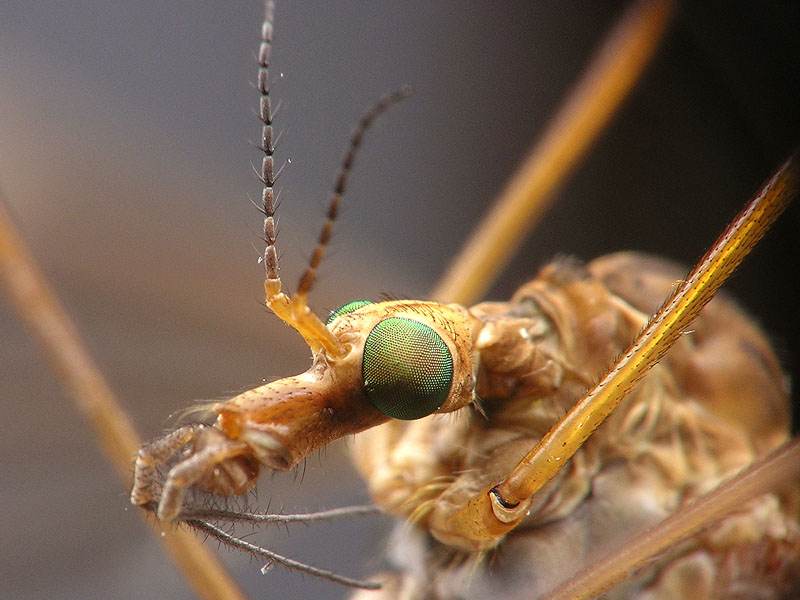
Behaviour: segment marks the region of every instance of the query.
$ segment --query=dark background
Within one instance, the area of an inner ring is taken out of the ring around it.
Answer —
[[[144,437],[153,438],[175,423],[168,415],[198,399],[222,398],[272,377],[301,372],[310,362],[302,341],[262,308],[259,217],[246,199],[259,193],[249,165],[260,157],[248,142],[257,139],[254,55],[262,10],[259,2],[160,2],[128,4],[7,1],[0,5],[0,184],[27,238]],[[625,3],[589,2],[430,3],[285,1],[277,4],[273,80],[274,98],[282,100],[277,129],[284,131],[277,161],[292,158],[283,175],[279,246],[285,280],[292,289],[319,229],[331,181],[351,127],[379,94],[409,82],[419,93],[380,121],[363,146],[331,251],[311,299],[319,313],[355,298],[379,298],[380,293],[424,297],[557,107]],[[504,299],[553,255],[564,252],[585,258],[620,249],[641,249],[691,263],[702,255],[717,234],[798,141],[800,84],[799,4],[722,2],[684,6],[654,62],[621,113],[559,193],[557,203],[489,296]],[[185,598],[191,595],[127,501],[126,494],[96,448],[90,432],[11,313],[0,303],[0,582],[3,598]],[[799,212],[796,204],[727,286],[770,334],[788,371],[797,374],[797,283]],[[364,576],[378,568],[386,521],[375,519],[261,533],[253,540],[327,568]],[[308,461],[305,477],[267,476],[259,486],[260,502],[289,511],[312,510],[367,500],[363,486],[348,464],[343,443]],[[345,597],[345,589],[275,569],[264,577],[249,559],[223,553],[251,597]]]

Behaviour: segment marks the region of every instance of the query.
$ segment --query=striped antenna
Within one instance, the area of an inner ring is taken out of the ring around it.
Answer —
[[[317,316],[311,313],[304,299],[292,301],[282,290],[276,246],[274,172],[273,115],[269,94],[268,74],[273,35],[274,11],[274,0],[266,0],[265,5],[265,16],[262,26],[260,46],[257,59],[258,65],[257,87],[260,95],[258,116],[262,124],[262,131],[260,148],[263,153],[261,171],[258,176],[263,185],[261,209],[264,215],[263,235],[266,246],[264,254],[266,304],[275,315],[299,332],[314,353],[324,351],[333,359],[344,356],[344,348]]]
[[[376,117],[392,105],[411,94],[411,88],[404,87],[391,94],[384,96],[364,114],[351,136],[349,146],[338,172],[326,220],[308,267],[301,278],[295,298],[290,298],[282,290],[276,246],[275,219],[273,117],[269,93],[268,73],[273,34],[274,12],[274,1],[266,0],[258,58],[258,71],[257,86],[260,96],[258,116],[262,124],[260,149],[264,154],[259,178],[263,185],[261,209],[264,215],[264,240],[266,244],[264,255],[266,304],[276,316],[299,332],[314,353],[324,351],[332,361],[345,356],[345,348],[308,306],[307,297],[315,279],[318,266],[324,255],[350,171],[364,134]]]
[[[359,122],[350,135],[348,147],[338,170],[329,204],[326,220],[320,232],[317,245],[309,261],[309,265],[301,277],[298,286],[296,297],[301,298],[307,297],[315,280],[318,266],[324,256],[326,247],[331,238],[334,223],[338,215],[341,199],[346,189],[348,178],[353,166],[356,155],[365,133],[370,127],[376,118],[395,104],[413,94],[413,89],[409,86],[402,86],[394,92],[384,95],[363,114]]]
[[[265,5],[265,17],[262,25],[261,40],[257,59],[258,63],[258,71],[257,86],[260,96],[258,116],[262,123],[262,130],[260,148],[264,155],[262,161],[261,170],[259,178],[263,185],[261,209],[264,215],[263,235],[266,246],[264,254],[264,262],[267,279],[280,281],[277,252],[275,247],[276,235],[274,216],[275,211],[274,174],[273,116],[269,94],[268,73],[273,33],[274,11],[274,4],[273,0],[266,0]]]

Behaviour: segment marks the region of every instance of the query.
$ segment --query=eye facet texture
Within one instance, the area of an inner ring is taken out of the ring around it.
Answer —
[[[453,360],[447,345],[433,329],[419,322],[405,318],[393,317],[382,320],[370,331],[365,344],[362,371],[367,396],[373,405],[387,415],[397,419],[410,420],[421,418],[434,412],[445,402],[450,390],[453,374]]]

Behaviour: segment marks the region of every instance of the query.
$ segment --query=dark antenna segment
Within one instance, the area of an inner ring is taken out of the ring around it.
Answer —
[[[409,86],[405,85],[395,91],[383,96],[363,114],[359,122],[351,133],[348,146],[336,176],[332,194],[330,200],[326,220],[320,232],[317,244],[309,261],[309,265],[301,277],[298,286],[297,297],[307,297],[315,280],[318,266],[324,256],[326,247],[331,238],[334,223],[338,215],[341,199],[346,189],[348,178],[353,166],[356,155],[365,133],[370,127],[376,118],[393,105],[413,94],[413,89]]]
[[[263,185],[261,207],[265,216],[263,231],[266,244],[264,255],[264,262],[267,279],[279,280],[279,268],[276,247],[276,232],[274,216],[276,206],[275,202],[274,187],[275,178],[274,173],[273,114],[269,94],[268,73],[273,35],[274,11],[274,4],[273,0],[266,0],[265,5],[265,17],[262,25],[261,38],[257,60],[259,68],[257,82],[257,87],[260,94],[259,111],[258,116],[262,123],[262,131],[260,148],[264,154],[259,177]]]

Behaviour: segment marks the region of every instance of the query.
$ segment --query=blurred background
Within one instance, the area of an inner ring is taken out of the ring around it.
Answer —
[[[258,140],[254,59],[263,11],[259,0],[231,3],[170,1],[126,3],[5,0],[0,6],[0,184],[15,218],[143,437],[150,440],[176,424],[171,414],[197,400],[223,398],[272,378],[297,373],[309,367],[309,354],[301,340],[262,308],[260,217],[247,200],[260,194],[249,163],[261,160],[251,143]],[[317,236],[333,176],[352,126],[377,96],[408,82],[419,92],[390,112],[369,134],[357,162],[331,249],[311,298],[318,315],[356,298],[379,299],[382,293],[423,298],[556,109],[626,2],[278,2],[271,78],[274,100],[280,100],[278,164],[291,160],[282,174],[279,247],[284,280],[292,290]],[[800,8],[797,3],[717,3],[683,7],[655,60],[615,121],[562,189],[554,207],[489,295],[503,300],[557,253],[589,258],[614,250],[637,249],[669,256],[688,265],[700,257],[729,220],[797,143],[800,130]],[[188,598],[193,596],[147,531],[76,410],[5,303],[0,301],[0,594],[4,598]],[[795,204],[727,287],[772,336],[787,372],[798,373],[797,263],[800,211]],[[293,557],[351,575],[366,576],[379,569],[388,519],[372,518],[257,533],[251,540]],[[265,476],[259,486],[259,504],[292,513],[368,501],[363,485],[348,463],[346,441],[308,460],[304,475]],[[349,591],[277,568],[262,576],[258,563],[222,550],[223,558],[252,597],[344,598]]]

